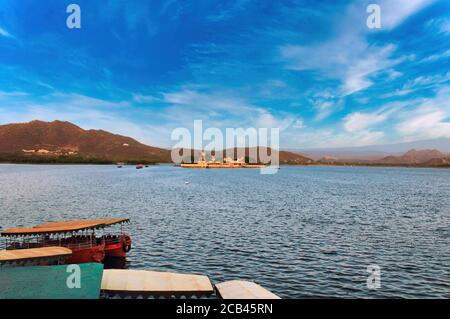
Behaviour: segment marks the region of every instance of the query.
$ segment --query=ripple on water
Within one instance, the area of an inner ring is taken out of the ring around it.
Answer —
[[[51,220],[124,216],[132,218],[130,229],[134,243],[128,259],[129,267],[206,274],[215,282],[239,278],[256,281],[282,297],[308,298],[313,297],[416,298],[450,298],[450,170],[422,169],[343,167],[287,167],[270,176],[260,175],[257,170],[185,170],[169,166],[152,167],[142,170],[126,167],[120,170],[110,166],[64,166],[0,165],[0,228],[27,226]],[[367,266],[373,264],[381,266],[381,290],[367,290]]]

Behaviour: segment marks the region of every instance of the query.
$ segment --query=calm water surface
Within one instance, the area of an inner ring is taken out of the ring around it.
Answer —
[[[129,256],[129,268],[207,274],[214,283],[238,278],[256,281],[284,298],[315,297],[400,297],[413,298],[450,297],[450,169],[428,169],[337,167],[283,167],[277,175],[260,175],[258,170],[190,170],[166,166],[151,167],[143,170],[127,167],[119,170],[113,166],[56,166],[0,165],[0,228],[28,226],[48,221],[85,218],[129,217],[133,220],[129,228],[135,242]],[[373,264],[381,266],[381,289],[369,290],[366,285],[367,267]]]

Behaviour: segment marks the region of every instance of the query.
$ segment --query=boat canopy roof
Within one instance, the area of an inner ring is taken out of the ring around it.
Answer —
[[[74,220],[70,221],[54,222],[37,225],[32,228],[14,228],[5,230],[0,234],[3,236],[28,236],[48,234],[61,233],[67,233],[80,231],[90,229],[96,229],[103,228],[117,224],[129,222],[129,219],[117,218],[115,219],[109,219],[87,220]]]
[[[49,259],[65,257],[72,255],[72,251],[70,249],[63,247],[46,247],[44,248],[27,249],[11,250],[0,250],[0,263],[5,263],[21,261],[27,261],[39,259]]]
[[[51,228],[62,227],[81,226],[81,227],[85,226],[89,226],[93,224],[98,225],[98,227],[105,227],[113,225],[122,223],[129,222],[129,219],[120,218],[117,218],[113,219],[108,219],[86,220],[75,220],[69,221],[53,222],[40,224],[33,227],[34,228]]]

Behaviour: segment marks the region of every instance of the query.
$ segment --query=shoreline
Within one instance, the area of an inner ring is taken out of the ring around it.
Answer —
[[[358,167],[391,168],[419,168],[442,169],[450,169],[450,165],[444,165],[440,166],[438,165],[432,166],[405,164],[371,164],[351,163],[329,164],[318,163],[316,164],[280,164],[280,167]],[[117,166],[117,163],[113,162],[108,163],[96,162],[53,162],[51,161],[47,162],[41,161],[37,162],[29,161],[31,162],[22,161],[18,162],[0,161],[0,165],[27,165],[50,166]],[[141,163],[145,165],[154,166],[163,166],[174,165],[172,166],[183,168],[177,164],[165,162],[154,162],[150,163],[140,162],[123,164],[124,167],[129,166],[134,166]],[[193,167],[184,167],[184,168],[199,169],[224,169],[235,168],[233,167],[200,167],[197,166]],[[241,168],[246,168],[251,169],[256,167],[238,167]]]

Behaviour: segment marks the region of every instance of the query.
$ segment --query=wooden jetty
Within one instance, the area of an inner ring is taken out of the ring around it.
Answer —
[[[122,270],[113,269],[104,271],[101,288],[103,294],[107,296],[113,296],[118,295],[119,297],[128,296],[156,297],[177,298],[181,297],[206,296],[213,294],[214,290],[212,284],[207,276],[187,274],[181,274],[165,272],[160,272],[141,270]]]
[[[218,297],[222,299],[281,299],[281,298],[257,284],[253,282],[237,280],[233,280],[217,284],[215,286]]]

